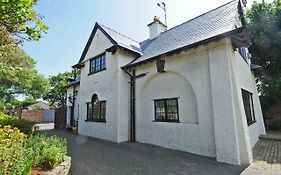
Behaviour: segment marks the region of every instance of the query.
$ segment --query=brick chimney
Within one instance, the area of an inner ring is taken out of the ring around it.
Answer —
[[[153,22],[152,22],[146,26],[150,27],[149,28],[150,36],[150,40],[155,38],[161,34],[163,32],[167,30],[167,26],[163,23],[160,20],[157,16],[155,16]]]

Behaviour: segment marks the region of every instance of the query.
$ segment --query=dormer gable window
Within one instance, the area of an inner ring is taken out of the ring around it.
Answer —
[[[100,55],[96,57],[95,57],[90,60],[90,64],[89,75],[99,72],[106,69],[106,55],[105,53]]]

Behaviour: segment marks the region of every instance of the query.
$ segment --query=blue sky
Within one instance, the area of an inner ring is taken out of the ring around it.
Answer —
[[[77,63],[84,48],[95,22],[101,23],[109,27],[138,41],[144,40],[148,38],[148,29],[147,24],[151,22],[154,16],[159,16],[164,22],[164,15],[162,10],[156,5],[160,0],[105,0],[101,1],[95,0],[39,0],[36,11],[45,17],[44,21],[49,27],[48,33],[38,42],[25,42],[22,48],[28,54],[37,61],[36,68],[40,74],[47,76],[57,74],[57,73],[71,70],[71,66]],[[161,0],[167,4],[167,17],[168,29],[180,24],[209,10],[210,10],[230,1],[231,0]],[[248,0],[249,6],[253,0]]]

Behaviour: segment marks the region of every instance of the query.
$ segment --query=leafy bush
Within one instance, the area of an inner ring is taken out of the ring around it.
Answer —
[[[31,134],[33,132],[35,123],[25,120],[10,116],[5,114],[1,112],[0,113],[0,128],[1,128],[7,125],[11,125],[10,126],[18,128],[20,131],[26,134]]]
[[[40,165],[45,167],[46,168],[52,169],[53,168],[63,161],[67,153],[67,147],[66,140],[55,136],[48,137],[44,135],[39,134],[30,137],[24,142],[24,146],[31,156],[30,158],[32,161],[34,165]]]
[[[10,117],[0,112],[0,175],[27,175],[31,173],[32,166],[42,166],[45,168],[52,169],[63,161],[67,153],[67,147],[66,140],[55,136],[49,137],[45,135],[39,134],[35,135],[30,133],[32,132],[33,124],[20,119]],[[12,126],[6,124],[14,122]],[[19,129],[13,126],[21,126]],[[27,134],[22,133],[26,132]]]
[[[0,174],[3,175],[8,175],[12,174],[19,175],[25,175],[29,173],[31,169],[32,163],[27,159],[24,148],[22,147],[23,143],[26,138],[26,135],[20,132],[20,130],[16,128],[12,128],[11,126],[5,126],[2,128],[0,128]]]

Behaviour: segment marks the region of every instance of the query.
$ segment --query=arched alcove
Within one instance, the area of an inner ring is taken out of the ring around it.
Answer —
[[[183,123],[198,123],[198,113],[197,102],[196,98],[195,93],[191,84],[186,78],[178,73],[170,71],[163,73],[156,73],[150,77],[145,81],[140,89],[140,97],[139,95],[141,117],[149,117],[154,116],[154,100],[158,99],[173,98],[178,98],[179,117],[179,121]]]

